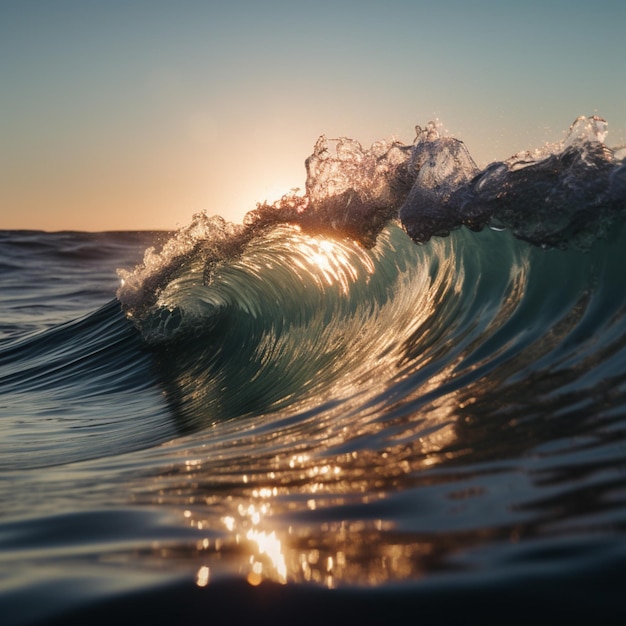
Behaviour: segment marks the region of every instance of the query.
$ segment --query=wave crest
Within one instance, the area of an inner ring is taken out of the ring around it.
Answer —
[[[195,215],[191,223],[174,234],[158,253],[151,247],[135,271],[119,271],[122,283],[117,295],[129,317],[142,320],[166,288],[188,270],[201,277],[202,285],[211,285],[221,264],[240,257],[251,244],[280,225],[292,225],[311,235],[327,234],[353,241],[366,248],[372,248],[385,225],[397,220],[413,242],[423,243],[464,226],[474,231],[483,229],[510,230],[517,238],[542,247],[589,249],[597,238],[608,235],[616,221],[621,221],[626,207],[626,153],[624,148],[609,148],[603,143],[607,132],[607,121],[595,116],[576,119],[564,141],[553,147],[519,154],[479,170],[462,141],[444,135],[434,122],[416,130],[416,138],[410,146],[395,140],[380,140],[367,149],[353,139],[320,137],[306,163],[307,177],[305,194],[294,190],[273,203],[261,203],[237,225],[202,213]],[[156,322],[155,328],[178,325],[179,318],[172,309]]]

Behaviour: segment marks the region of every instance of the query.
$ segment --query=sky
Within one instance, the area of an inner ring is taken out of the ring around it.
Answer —
[[[576,116],[598,114],[609,121],[608,145],[626,144],[626,3],[613,0],[446,1],[396,0],[223,1],[177,0],[0,0],[0,229],[79,230],[170,230],[187,224],[194,213],[205,211],[238,223],[258,202],[275,200],[293,187],[304,188],[304,162],[320,135],[353,137],[365,145],[390,136],[410,144],[415,135],[414,127],[438,119],[447,133],[464,141],[479,166],[561,139]]]

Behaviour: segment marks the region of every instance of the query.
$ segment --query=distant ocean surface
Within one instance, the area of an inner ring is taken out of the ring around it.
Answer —
[[[625,623],[626,606],[626,150],[605,145],[606,121],[596,117],[576,119],[563,142],[478,169],[461,141],[441,135],[436,125],[418,128],[413,145],[385,139],[366,149],[352,139],[321,137],[307,161],[307,189],[258,206],[239,225],[201,213],[175,233],[0,231],[0,624],[87,623],[385,623]]]

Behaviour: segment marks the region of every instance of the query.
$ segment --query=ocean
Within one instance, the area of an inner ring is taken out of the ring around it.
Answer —
[[[0,621],[3,625],[87,623],[433,623],[624,623],[626,553],[626,149],[606,146],[606,122],[594,116],[576,119],[564,141],[478,168],[461,141],[445,135],[433,124],[417,129],[413,144],[384,139],[368,148],[349,138],[320,138],[306,162],[307,188],[256,206],[238,225],[204,212],[175,232],[74,232],[0,231]]]

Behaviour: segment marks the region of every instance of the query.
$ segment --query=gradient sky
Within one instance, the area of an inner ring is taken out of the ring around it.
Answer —
[[[120,0],[0,0],[0,228],[99,230],[171,229],[186,224],[194,213],[204,210],[238,222],[258,201],[276,199],[288,189],[305,185],[304,162],[319,135],[354,137],[366,145],[390,135],[411,143],[415,127],[437,117],[449,133],[463,140],[480,166],[559,139],[577,115],[599,114],[609,121],[608,145],[626,144],[626,3],[617,1],[527,0],[522,2],[359,0],[262,1]]]

